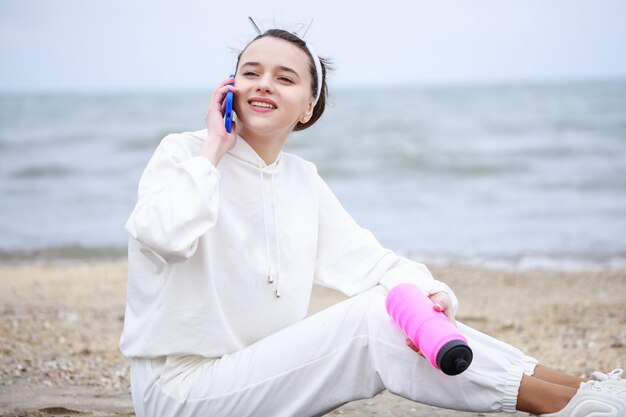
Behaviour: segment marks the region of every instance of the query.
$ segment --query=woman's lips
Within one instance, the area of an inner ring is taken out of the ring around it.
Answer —
[[[264,98],[253,98],[248,101],[254,111],[261,112],[263,113],[272,111],[276,109],[277,107],[275,103],[272,100]]]

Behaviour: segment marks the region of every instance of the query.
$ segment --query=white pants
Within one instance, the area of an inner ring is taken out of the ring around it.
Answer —
[[[425,359],[406,346],[404,333],[392,322],[383,305],[387,290],[378,286],[309,317],[237,352],[218,358],[208,358],[197,356],[171,356],[156,358],[133,358],[131,362],[131,392],[137,417],[233,416],[282,417],[320,416],[350,401],[372,397],[386,389],[395,394],[417,402],[439,407],[476,412],[514,412],[522,374],[532,374],[537,362],[517,349],[460,323],[458,327],[467,338],[474,354],[473,362],[465,372],[456,376],[449,376],[436,369]]]

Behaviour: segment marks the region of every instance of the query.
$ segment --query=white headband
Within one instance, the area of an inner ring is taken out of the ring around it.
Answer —
[[[315,68],[317,83],[317,89],[315,101],[314,107],[320,99],[321,94],[323,75],[322,71],[321,62],[318,56],[310,45],[305,41],[305,45],[309,52],[313,60]]]

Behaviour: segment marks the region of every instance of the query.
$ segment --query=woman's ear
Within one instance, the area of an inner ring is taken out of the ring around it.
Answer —
[[[309,103],[305,112],[301,115],[300,119],[300,123],[304,124],[309,121],[312,115],[315,105],[315,99],[310,99]]]

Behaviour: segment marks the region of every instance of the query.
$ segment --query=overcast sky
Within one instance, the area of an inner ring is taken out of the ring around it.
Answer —
[[[522,0],[518,1],[482,0],[379,1],[375,2],[359,1],[321,0],[303,2],[267,0],[208,1],[204,0],[0,0],[0,91],[29,90],[121,90],[211,88],[233,69],[235,54],[232,49],[241,49],[254,33],[246,18],[252,15],[264,29],[276,26],[297,30],[314,21],[306,36],[320,55],[332,57],[337,69],[330,81],[336,86],[400,84],[412,84],[626,78],[626,0]]]

